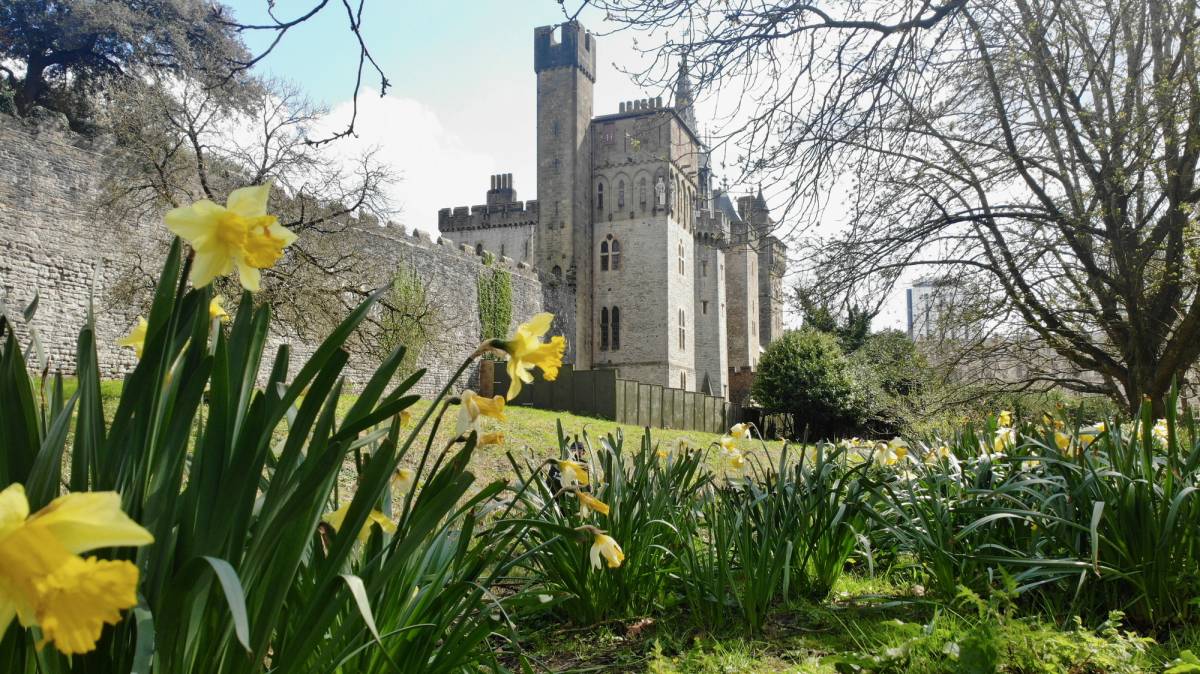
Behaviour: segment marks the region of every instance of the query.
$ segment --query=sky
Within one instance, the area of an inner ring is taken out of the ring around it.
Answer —
[[[367,0],[363,17],[363,37],[391,84],[385,97],[379,97],[379,76],[366,71],[358,103],[357,136],[337,141],[329,150],[347,158],[371,149],[401,177],[390,191],[396,222],[435,233],[438,208],[483,203],[491,174],[512,173],[519,199],[536,199],[535,116],[535,75],[533,71],[533,28],[564,21],[563,9],[557,0],[474,0],[413,2],[400,0]],[[255,71],[297,83],[310,98],[329,108],[324,127],[330,131],[343,129],[350,118],[358,49],[340,2],[333,1],[316,17],[292,29]],[[579,16],[583,25],[597,35],[597,74],[593,113],[598,115],[618,112],[618,102],[655,96],[670,100],[669,92],[641,90],[623,71],[635,71],[649,62],[633,48],[634,34],[624,32],[609,34],[615,27],[588,9]],[[224,0],[241,23],[266,23],[267,0]],[[310,9],[316,0],[275,0],[277,16],[286,21]],[[876,320],[876,327],[903,327],[902,292]],[[260,53],[274,33],[248,31],[244,36],[252,49]],[[695,111],[701,121],[715,116],[702,96]]]

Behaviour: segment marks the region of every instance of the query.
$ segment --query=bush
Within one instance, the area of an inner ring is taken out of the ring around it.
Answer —
[[[860,347],[849,356],[853,381],[858,388],[858,397],[864,401],[860,432],[874,436],[892,435],[911,430],[920,410],[919,399],[925,388],[928,377],[928,365],[910,338],[903,332],[896,330],[887,330],[867,335]]]
[[[759,361],[759,370],[752,388],[754,398],[771,411],[786,414],[792,418],[794,434],[808,432],[821,437],[833,435],[858,425],[863,416],[863,399],[852,378],[852,370],[836,339],[830,334],[806,329],[788,332],[769,345]]]

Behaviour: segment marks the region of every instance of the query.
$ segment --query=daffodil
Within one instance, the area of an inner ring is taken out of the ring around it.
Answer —
[[[401,427],[405,427],[411,424],[412,420],[412,413],[408,410],[404,410],[400,412],[399,418]]]
[[[76,493],[61,496],[31,516],[22,484],[12,484],[0,492],[0,634],[16,616],[23,627],[38,626],[42,637],[39,648],[52,641],[59,651],[68,655],[92,652],[105,624],[117,624],[121,619],[121,611],[137,604],[138,567],[129,561],[80,557],[81,553],[102,548],[145,545],[154,542],[151,534],[121,512],[120,497],[114,492]]]
[[[265,213],[271,186],[267,184],[237,189],[230,194],[224,207],[206,199],[188,206],[173,209],[166,214],[164,220],[169,230],[188,242],[195,252],[190,278],[195,287],[204,287],[220,276],[229,275],[236,267],[242,287],[256,292],[260,285],[260,270],[274,265],[283,256],[283,249],[297,239],[297,235],[280,225],[277,217]]]
[[[557,460],[557,464],[564,483],[568,486],[587,486],[589,483],[588,471],[584,465],[576,461],[570,460]]]
[[[993,446],[994,451],[998,453],[1002,453],[1006,450],[1010,450],[1016,445],[1017,439],[1017,435],[1015,429],[1008,427],[1001,427],[996,430]]]
[[[745,439],[750,437],[750,426],[746,423],[738,423],[730,428],[729,435],[736,439]]]
[[[460,397],[460,407],[457,419],[457,432],[460,436],[473,430],[481,433],[481,417],[486,416],[501,421],[505,420],[504,412],[505,400],[503,396],[497,395],[491,398],[486,398],[471,390],[465,390]]]
[[[943,460],[947,460],[953,455],[950,449],[946,444],[942,444],[932,449],[925,455],[925,463],[935,463]]]
[[[1060,452],[1068,452],[1071,445],[1071,437],[1066,433],[1056,430],[1054,434],[1054,440],[1056,446]]]
[[[1152,437],[1158,444],[1166,445],[1168,441],[1168,428],[1166,418],[1158,419],[1151,430]]]
[[[412,490],[415,483],[415,471],[405,468],[398,468],[394,473],[391,480],[393,488],[399,493],[407,493]]]
[[[665,442],[660,442],[656,452],[659,459],[666,461],[677,455],[685,454],[691,447],[685,438],[676,438]]]
[[[576,495],[579,501],[580,509],[580,516],[586,518],[590,516],[590,512],[594,511],[607,516],[610,510],[608,505],[588,494],[582,491],[575,491]]]
[[[745,465],[745,457],[741,451],[737,449],[733,449],[733,450],[726,452],[724,457],[729,467],[735,470],[741,470]]]
[[[369,538],[371,527],[377,524],[384,533],[394,533],[397,525],[377,510],[372,510],[359,532],[358,537],[359,542],[364,542]],[[335,511],[324,515],[322,519],[333,528],[335,532],[340,530],[352,503],[346,502]]]
[[[140,359],[142,356],[148,328],[148,323],[144,317],[138,316],[137,323],[127,336],[117,341],[118,346],[125,347],[132,347],[135,351],[135,355]]]
[[[228,322],[231,318],[223,306],[224,298],[219,295],[215,295],[210,302],[209,307],[209,314],[210,320],[220,319],[224,322]]]
[[[505,440],[504,434],[499,432],[489,432],[491,433],[486,433],[479,437],[478,446],[487,446],[502,445]]]
[[[593,544],[590,549],[590,558],[592,569],[602,569],[601,556],[605,559],[609,568],[618,568],[626,557],[619,545],[611,536],[601,533],[595,533]]]
[[[888,443],[881,442],[877,444],[874,457],[877,464],[881,466],[889,466],[897,464],[900,459],[892,446]]]
[[[1006,409],[999,412],[997,419],[997,425],[1001,427],[1012,427],[1012,413]]]
[[[495,341],[493,347],[502,351],[508,356],[507,371],[511,381],[507,394],[507,399],[512,401],[519,393],[523,384],[532,383],[534,379],[532,373],[534,367],[540,368],[544,379],[548,381],[555,380],[561,367],[566,345],[565,338],[561,336],[554,336],[547,342],[541,342],[540,338],[548,331],[553,320],[553,315],[545,312],[536,315],[527,322],[519,326],[513,338],[507,341]]]

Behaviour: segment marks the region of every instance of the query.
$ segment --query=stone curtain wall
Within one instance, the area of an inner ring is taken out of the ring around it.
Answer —
[[[87,141],[70,132],[61,121],[49,117],[30,125],[0,113],[0,295],[13,317],[39,292],[39,308],[32,322],[51,360],[51,368],[71,375],[75,366],[75,342],[86,315],[89,299],[93,297],[97,316],[97,344],[103,377],[120,379],[136,363],[132,350],[118,348],[114,342],[129,330],[136,318],[125,307],[113,306],[109,296],[115,280],[131,265],[127,251],[138,249],[129,238],[150,236],[146,230],[98,220],[95,206],[102,193],[106,147],[103,141]],[[484,262],[473,248],[395,226],[363,225],[354,228],[354,244],[371,267],[369,276],[375,285],[387,284],[400,264],[416,272],[441,310],[443,331],[429,343],[417,364],[429,370],[417,393],[435,393],[481,339],[476,280]],[[565,302],[560,290],[547,288],[545,293],[534,270],[504,257],[492,262],[512,273],[513,324],[517,323],[546,308],[553,311]],[[296,372],[316,346],[272,334],[263,367],[264,376],[280,343],[292,344],[291,371]],[[378,363],[376,357],[354,352],[345,372],[351,383],[362,383]],[[24,347],[30,326],[17,325]],[[569,335],[571,326],[555,325],[554,331]],[[468,382],[474,386],[478,371],[471,371]],[[161,261],[151,261],[146,268],[157,268]]]
[[[29,327],[19,324],[19,311],[40,293],[39,307],[33,322],[53,368],[74,372],[75,343],[91,299],[96,311],[98,356],[108,376],[117,377],[130,370],[136,361],[131,350],[117,348],[114,342],[130,328],[135,318],[108,304],[106,292],[122,267],[122,238],[128,235],[120,228],[98,220],[94,207],[100,192],[104,144],[83,139],[66,129],[65,120],[48,115],[32,125],[0,113],[0,298],[6,303],[9,315],[18,318],[17,329],[25,348]]]

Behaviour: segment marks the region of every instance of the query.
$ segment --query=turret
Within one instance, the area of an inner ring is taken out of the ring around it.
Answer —
[[[698,133],[694,109],[694,102],[686,56],[681,59],[677,76],[675,88],[675,108],[680,117],[694,134]]]

